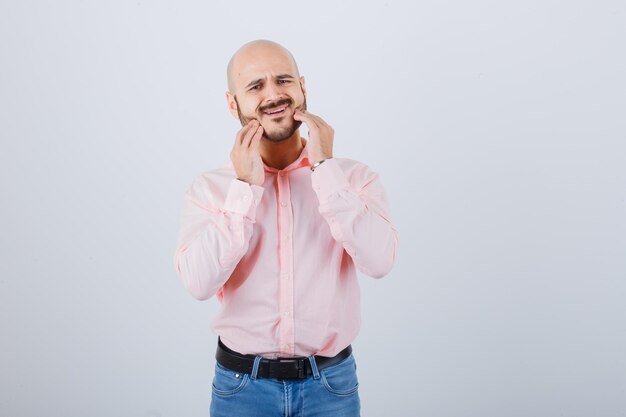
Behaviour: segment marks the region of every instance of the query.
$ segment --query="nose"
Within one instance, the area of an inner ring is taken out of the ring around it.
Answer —
[[[265,100],[269,102],[275,101],[282,98],[282,94],[278,86],[274,83],[268,83],[266,87],[266,93]]]

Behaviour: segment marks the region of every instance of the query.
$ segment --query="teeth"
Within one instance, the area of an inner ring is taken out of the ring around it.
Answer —
[[[268,112],[266,113],[269,114],[273,114],[281,112],[286,109],[284,108],[280,108],[280,109]]]

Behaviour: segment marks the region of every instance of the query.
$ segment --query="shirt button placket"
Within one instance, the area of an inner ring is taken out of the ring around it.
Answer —
[[[281,171],[277,177],[278,185],[277,206],[278,204],[278,230],[280,241],[279,259],[280,263],[280,277],[283,278],[279,280],[280,296],[279,306],[281,315],[279,335],[280,335],[279,346],[283,355],[294,355],[294,333],[295,335],[293,309],[294,305],[293,280],[289,278],[293,275],[293,249],[291,236],[293,232],[293,216],[292,207],[290,203],[289,177],[286,172]]]

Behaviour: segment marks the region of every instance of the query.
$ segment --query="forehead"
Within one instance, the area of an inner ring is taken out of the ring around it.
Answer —
[[[234,61],[231,75],[235,86],[239,88],[246,85],[250,82],[259,79],[271,78],[280,74],[287,74],[292,75],[295,79],[298,75],[295,63],[290,55],[286,52],[278,48],[258,47],[242,51],[238,55]]]

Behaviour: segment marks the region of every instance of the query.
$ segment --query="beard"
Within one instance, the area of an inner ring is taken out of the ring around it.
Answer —
[[[273,142],[280,142],[291,138],[301,125],[303,122],[293,119],[293,116],[286,116],[273,119],[271,123],[281,124],[286,117],[289,118],[288,123],[284,125],[273,127],[271,130],[263,126],[264,129],[263,138]],[[244,126],[249,122],[254,119],[260,120],[265,113],[265,112],[284,105],[291,107],[293,104],[293,100],[289,98],[282,99],[259,107],[257,110],[258,117],[246,117],[241,113],[239,104],[235,95],[234,99],[237,105],[238,116],[242,126]],[[307,110],[306,98],[305,96],[302,105],[295,108],[299,110]]]

